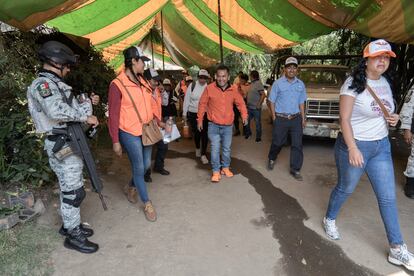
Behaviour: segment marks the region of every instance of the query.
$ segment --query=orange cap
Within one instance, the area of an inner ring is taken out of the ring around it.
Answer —
[[[375,57],[383,54],[387,54],[392,57],[396,58],[396,54],[393,52],[389,43],[383,39],[380,39],[373,41],[366,45],[363,52],[363,56],[364,58],[369,57]]]

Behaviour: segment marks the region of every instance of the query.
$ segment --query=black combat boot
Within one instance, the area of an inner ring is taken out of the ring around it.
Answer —
[[[81,223],[80,225],[80,229],[84,236],[87,237],[91,237],[94,233],[94,231],[92,229],[84,227]],[[65,229],[63,225],[62,225],[59,231],[59,235],[60,234],[64,236],[68,236],[68,232],[67,229]]]
[[[406,177],[406,184],[404,190],[404,192],[406,196],[412,199],[414,199],[414,178]]]
[[[72,249],[78,251],[82,253],[92,253],[96,252],[99,248],[98,244],[92,242],[87,239],[80,228],[80,226],[79,226],[69,231],[68,230],[68,235],[65,240],[63,245],[67,248]]]

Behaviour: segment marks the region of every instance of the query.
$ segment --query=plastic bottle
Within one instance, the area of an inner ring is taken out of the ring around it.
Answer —
[[[170,116],[168,120],[166,121],[165,132],[165,138],[167,139],[171,139],[172,130],[173,122],[174,124],[173,119],[174,118]]]

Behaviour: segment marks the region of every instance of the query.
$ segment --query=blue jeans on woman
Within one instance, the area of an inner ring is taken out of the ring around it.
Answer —
[[[151,162],[151,156],[152,146],[143,146],[141,136],[135,136],[126,132],[119,130],[119,139],[122,146],[126,151],[131,164],[132,172],[132,178],[131,182],[135,185],[139,193],[141,201],[144,203],[148,202],[149,200],[146,184],[144,180],[144,175],[146,171],[150,168]]]
[[[363,157],[364,163],[362,168],[352,166],[349,162],[348,149],[341,134],[339,135],[335,145],[335,158],[338,176],[338,182],[331,194],[326,217],[333,220],[336,218],[341,207],[346,200],[353,192],[363,173],[366,172],[376,196],[389,243],[395,245],[403,244],[398,217],[395,188],[395,184],[394,171],[391,153],[391,147],[388,137],[374,141],[360,141],[356,140],[356,144],[360,151]]]
[[[220,167],[225,168],[229,168],[231,160],[231,149],[232,137],[233,125],[219,125],[212,122],[208,122],[208,136],[211,143],[211,160],[212,168],[213,172],[220,172]],[[220,151],[222,147],[222,162],[220,162]]]

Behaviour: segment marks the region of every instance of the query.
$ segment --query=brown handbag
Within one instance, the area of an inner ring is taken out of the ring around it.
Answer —
[[[144,146],[148,146],[153,145],[162,139],[162,134],[155,120],[151,120],[150,122],[144,124],[139,113],[135,103],[129,91],[128,90],[119,78],[116,79],[121,83],[121,84],[124,88],[129,96],[132,103],[135,111],[142,125],[142,133],[141,140],[142,138],[142,143]]]

